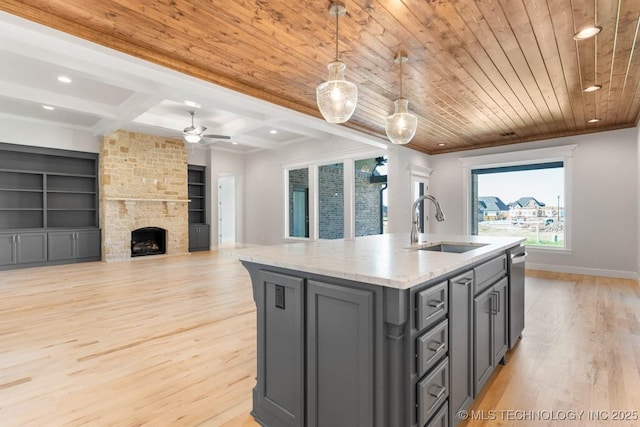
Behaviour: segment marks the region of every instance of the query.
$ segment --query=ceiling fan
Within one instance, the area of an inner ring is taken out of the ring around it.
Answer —
[[[203,134],[203,133],[207,128],[203,126],[194,127],[194,119],[195,111],[188,111],[191,116],[191,126],[186,127],[183,131],[183,136],[184,140],[190,143],[197,143],[201,142],[202,138],[222,139],[229,140],[231,137],[227,135]]]

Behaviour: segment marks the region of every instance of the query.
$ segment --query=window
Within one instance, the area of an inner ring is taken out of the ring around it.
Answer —
[[[309,238],[309,172],[308,168],[290,170],[288,174],[289,202],[289,222],[289,237],[298,237]]]
[[[417,216],[418,222],[418,233],[425,233],[425,212],[424,208],[425,204],[424,200],[418,203],[417,212],[410,213]],[[415,201],[420,197],[426,194],[426,183],[423,181],[414,181],[414,192],[413,197]]]
[[[571,248],[571,171],[573,151],[577,145],[555,147],[502,153],[474,157],[460,158],[465,176],[464,189],[466,196],[464,207],[466,220],[465,233],[483,235],[517,236],[526,238],[525,245],[543,249],[562,249],[567,250]]]
[[[412,204],[420,197],[426,194],[429,194],[429,178],[432,172],[432,169],[423,166],[415,165],[410,165],[411,181],[412,188],[410,193],[411,199],[407,201],[407,205]],[[418,233],[424,233],[428,232],[427,227],[429,210],[427,202],[426,204],[424,200],[417,204],[416,212],[411,212],[411,221],[413,222],[416,217],[418,221]]]
[[[379,234],[383,234],[386,229],[388,215],[387,202],[387,157],[375,157],[377,158],[362,159],[355,162],[354,180],[355,196],[355,236],[362,236]]]
[[[327,158],[320,160],[303,160],[283,167],[284,202],[283,219],[284,239],[336,239],[384,233],[387,226],[387,157],[379,150],[363,150],[356,153],[350,152],[348,156]]]
[[[471,206],[478,206],[471,213],[472,222],[471,226],[472,234],[481,235],[526,237],[525,245],[552,247],[564,247],[565,240],[564,217],[564,165],[562,161],[548,163],[477,169],[473,170],[471,176],[472,199]]]

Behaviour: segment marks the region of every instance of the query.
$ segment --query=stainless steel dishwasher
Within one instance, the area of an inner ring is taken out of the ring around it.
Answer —
[[[509,348],[513,348],[517,341],[522,335],[525,325],[525,263],[527,255],[524,246],[519,246],[509,250],[508,262],[509,286]]]

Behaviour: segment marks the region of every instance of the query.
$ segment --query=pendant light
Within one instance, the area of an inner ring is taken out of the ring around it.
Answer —
[[[393,61],[400,64],[400,97],[394,103],[394,113],[386,118],[385,125],[385,129],[389,140],[394,144],[407,144],[414,136],[417,129],[417,116],[408,111],[408,100],[403,98],[402,74],[402,64],[408,60],[406,52],[400,52]]]
[[[343,2],[333,2],[329,9],[329,14],[336,17],[336,49],[335,60],[328,64],[329,76],[328,81],[321,84],[316,88],[317,102],[320,111],[325,120],[330,123],[344,123],[351,117],[356,107],[358,94],[357,87],[354,83],[345,80],[344,76],[346,65],[338,59],[338,27],[339,17],[346,13],[346,9]]]

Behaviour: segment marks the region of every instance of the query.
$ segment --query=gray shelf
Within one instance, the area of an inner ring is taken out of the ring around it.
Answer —
[[[190,201],[188,207],[189,237],[189,251],[209,250],[210,240],[210,228],[206,221],[207,210],[206,207],[206,193],[207,189],[206,182],[206,169],[204,166],[188,165],[188,197]]]
[[[188,209],[189,219],[189,224],[206,224],[206,169],[204,166],[188,165],[188,197],[190,201]]]
[[[5,231],[17,229],[37,229],[42,228],[44,224],[43,219],[43,210],[32,209],[34,210],[6,210],[0,211],[0,231]]]

